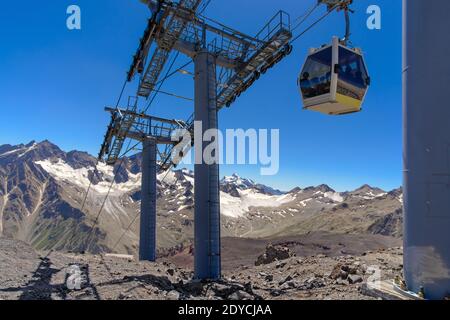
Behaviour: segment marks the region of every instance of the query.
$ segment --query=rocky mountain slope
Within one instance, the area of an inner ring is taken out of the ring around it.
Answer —
[[[96,165],[95,158],[86,153],[75,151],[66,153],[48,141],[39,143],[33,142],[26,145],[0,145],[0,236],[22,240],[40,250],[52,249],[70,251],[86,249],[93,252],[108,251],[135,253],[138,241],[140,194],[140,175],[141,157],[137,155],[124,159],[122,166],[114,168],[101,164]],[[371,234],[402,237],[401,190],[387,192],[367,185],[351,192],[339,193],[324,185],[282,192],[234,175],[221,180],[222,233],[224,237],[257,238],[274,238],[294,236],[319,231],[337,234]],[[188,169],[163,173],[158,178],[158,245],[161,251],[191,242],[193,231],[193,210],[194,176]],[[90,185],[89,192],[83,207],[86,192]],[[93,235],[87,242],[89,233]]]

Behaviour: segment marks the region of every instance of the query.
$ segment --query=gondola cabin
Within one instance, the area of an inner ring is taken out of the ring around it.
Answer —
[[[340,115],[358,112],[362,110],[361,108],[370,84],[370,79],[361,50],[347,47],[341,44],[338,38],[334,37],[331,45],[328,45],[318,49],[312,49],[306,60],[305,64],[300,74],[298,81],[303,101],[304,109],[320,112],[327,115]]]

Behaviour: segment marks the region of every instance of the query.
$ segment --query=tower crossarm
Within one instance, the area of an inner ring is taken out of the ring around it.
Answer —
[[[258,47],[252,51],[248,58],[241,64],[239,68],[228,73],[228,75],[225,79],[221,79],[221,88],[217,96],[218,108],[222,108],[225,106],[230,106],[241,93],[245,91],[263,74],[269,69],[279,62],[291,52],[292,48],[289,42],[292,38],[292,34],[290,28],[290,19],[287,13],[280,11],[275,15],[257,35],[256,38],[260,40]]]
[[[159,165],[160,171],[167,171],[174,167],[178,166],[179,162],[182,157],[178,157],[178,162],[174,158],[175,144],[170,144],[172,145],[168,145],[164,153],[160,155],[160,160]],[[194,143],[194,114],[186,121],[182,121],[180,124],[180,128],[190,134],[191,140],[191,145],[187,146],[188,150],[184,150],[184,153],[193,147]]]
[[[258,78],[260,73],[264,72],[282,59],[290,50],[288,43],[292,36],[289,15],[282,11],[278,12],[264,27],[256,36],[251,36],[196,13],[202,0],[181,0],[177,3],[168,2],[158,10],[158,14],[153,14],[145,33],[129,74],[129,79],[136,71],[141,72],[148,59],[148,65],[142,75],[137,95],[147,98],[152,93],[172,50],[176,50],[194,59],[200,49],[206,49],[216,57],[216,64],[220,67],[230,70],[225,80],[220,81],[223,86],[222,90],[218,94],[219,109],[230,104]],[[148,57],[152,42],[156,45]]]
[[[126,138],[141,142],[148,138],[154,138],[157,144],[166,145],[170,146],[170,150],[181,141],[172,138],[175,130],[184,130],[189,127],[183,120],[175,120],[156,117],[141,113],[139,113],[134,110],[108,107],[104,110],[111,113],[111,122],[108,128],[106,136],[99,155],[99,160],[103,160],[109,165],[115,165],[120,157],[120,151]],[[130,119],[133,119],[133,121],[130,126]],[[166,162],[166,159],[160,160]]]
[[[217,65],[229,70],[226,77],[222,79],[217,96],[218,109],[229,106],[264,73],[274,66],[290,53],[292,48],[289,43],[292,38],[289,14],[279,11],[261,30],[254,38],[224,26],[220,29],[208,24],[203,20],[197,20],[186,22],[186,26],[175,44],[174,49],[180,51],[189,56],[194,57],[199,48],[201,39],[206,31],[212,32],[218,36],[208,44],[208,51],[215,55]],[[161,170],[167,170],[178,164],[172,162],[174,146],[169,146],[161,160]],[[185,124],[185,129],[192,134],[193,128],[193,116]],[[179,19],[186,19],[190,16],[186,12],[186,15],[178,14]]]
[[[183,32],[188,24],[189,20],[178,15],[173,14],[171,10],[183,10],[191,12],[192,20],[195,16],[195,13],[202,1],[203,0],[180,0],[178,4],[173,3],[165,10],[158,24],[156,34],[156,41],[158,46],[155,50],[145,71],[141,78],[138,95],[143,97],[148,98],[155,86],[171,52]]]
[[[226,71],[221,73],[217,89],[217,105],[218,109],[229,106],[263,74],[290,53],[292,48],[289,42],[292,38],[290,18],[287,13],[280,11],[268,22],[256,36],[250,36],[211,19],[204,17],[197,11],[203,0],[179,0],[178,2],[160,1],[154,10],[128,74],[129,81],[135,73],[142,73],[137,96],[149,97],[156,85],[172,50],[176,50],[193,58],[201,50],[206,50],[215,56],[215,63]],[[169,168],[177,164],[171,161],[174,144],[169,139],[174,129],[184,129],[192,133],[193,129],[193,123],[187,122],[170,123],[141,114],[136,113],[136,108],[129,108],[125,110],[110,108],[111,120],[99,157],[111,165],[119,159],[124,141],[128,138],[140,140],[147,135],[153,135],[162,144],[168,145],[168,149],[160,163]]]
[[[160,5],[148,21],[147,29],[146,27],[143,37],[141,38],[139,46],[135,55],[134,55],[132,64],[127,74],[127,81],[130,82],[133,78],[136,73],[141,74],[144,70],[145,60],[148,54],[150,48],[153,42],[154,42],[155,34],[158,28],[159,20],[159,16],[162,9]]]

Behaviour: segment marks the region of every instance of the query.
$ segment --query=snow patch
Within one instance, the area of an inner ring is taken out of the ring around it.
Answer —
[[[228,184],[232,184],[239,188],[246,189],[255,186],[255,182],[249,179],[246,179],[242,178],[236,174],[231,175],[233,176],[226,176],[222,179],[221,183]]]
[[[324,194],[324,197],[328,198],[336,202],[342,203],[344,200],[340,193],[334,192],[328,192]]]
[[[89,172],[94,170],[94,167],[86,168],[74,169],[63,160],[59,159],[56,163],[49,160],[38,161],[34,162],[39,165],[54,178],[58,181],[74,184],[82,188],[86,189],[90,186],[90,181],[88,178]],[[100,162],[97,167],[98,171],[103,174],[104,180],[96,185],[92,184],[90,189],[100,194],[106,194],[111,186],[111,182],[114,178],[113,168]],[[135,175],[129,172],[128,171],[129,180],[124,183],[114,183],[111,189],[111,193],[121,194],[135,190],[140,188],[141,180],[141,173]]]
[[[363,199],[368,200],[372,200],[378,198],[380,198],[388,194],[386,193],[382,193],[376,194],[371,191],[366,193],[364,193],[366,194],[362,196],[358,196],[361,197]]]
[[[306,207],[308,202],[312,201],[313,199],[311,198],[307,198],[309,199],[306,199],[300,202],[300,204],[304,207]]]
[[[170,170],[169,171],[163,172],[158,175],[157,176],[158,181],[162,182],[169,185],[174,185],[177,181],[176,175],[174,171]]]
[[[268,207],[272,208],[281,206],[283,204],[293,201],[294,199],[292,195],[275,196],[271,196],[259,193],[252,189],[248,189],[250,190],[238,191],[240,196],[241,197],[234,197],[226,193],[222,192],[220,193],[221,199],[221,211],[223,215],[235,218],[243,217],[247,213],[251,207]]]
[[[36,148],[38,144],[37,143],[33,143],[33,145],[26,147],[16,149],[0,154],[0,157],[4,157],[5,156],[17,153],[19,153],[18,158],[20,158],[22,157],[29,152],[35,149]]]

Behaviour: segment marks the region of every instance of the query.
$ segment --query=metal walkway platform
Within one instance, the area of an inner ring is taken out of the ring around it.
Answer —
[[[180,142],[172,139],[173,134],[175,130],[192,130],[192,124],[188,124],[181,120],[172,120],[151,116],[144,114],[135,112],[135,108],[132,107],[127,109],[113,108],[108,107],[104,109],[111,113],[111,121],[108,127],[107,133],[98,158],[100,160],[104,159],[108,165],[115,165],[121,157],[120,153],[125,140],[129,138],[138,141],[143,141],[148,138],[154,138],[158,145],[166,145],[166,151],[159,153],[159,171],[166,171],[176,164],[172,162],[170,156],[173,148]]]

